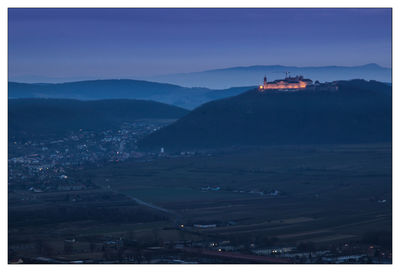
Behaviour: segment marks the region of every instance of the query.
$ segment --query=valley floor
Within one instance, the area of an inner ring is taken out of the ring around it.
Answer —
[[[9,192],[9,262],[25,258],[25,262],[67,262],[74,261],[95,262],[170,263],[175,261],[209,263],[264,263],[290,263],[391,262],[392,202],[392,147],[387,144],[365,145],[285,146],[234,149],[185,157],[164,154],[155,160],[145,162],[129,161],[109,164],[99,168],[85,168],[71,174],[70,179],[90,179],[94,186],[83,191],[36,193]],[[260,259],[247,256],[265,256]],[[52,260],[37,259],[43,256]]]

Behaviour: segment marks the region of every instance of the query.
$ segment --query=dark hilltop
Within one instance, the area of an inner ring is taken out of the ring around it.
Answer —
[[[201,106],[176,122],[146,137],[140,144],[141,148],[147,150],[152,149],[156,150],[163,147],[169,150],[192,150],[245,145],[275,145],[298,144],[330,144],[391,142],[392,124],[391,87],[386,84],[374,81],[356,80],[335,82],[338,90],[311,90],[307,89],[293,92],[271,91],[260,92],[254,89],[237,96],[207,103]]]
[[[177,119],[188,113],[187,110],[174,106],[152,101],[122,99],[87,101],[82,101],[70,99],[10,99],[8,103],[9,136],[19,138],[35,138],[53,135],[61,137],[72,131],[76,131],[80,129],[89,130],[103,130],[119,128],[123,122],[131,122],[138,119]]]

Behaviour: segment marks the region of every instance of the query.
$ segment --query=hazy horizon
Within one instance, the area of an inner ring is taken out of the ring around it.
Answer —
[[[154,80],[158,77],[177,75],[191,74],[228,69],[245,68],[261,66],[282,66],[286,67],[309,68],[332,67],[359,67],[377,64],[380,68],[389,69],[393,69],[390,67],[385,67],[375,63],[365,63],[365,64],[350,66],[333,65],[315,66],[301,66],[291,65],[269,64],[262,64],[254,65],[240,66],[220,67],[212,69],[195,71],[188,71],[180,73],[171,73],[159,74],[151,76],[137,76],[133,75],[121,76],[94,76],[60,77],[51,77],[36,75],[28,75],[17,77],[11,77],[11,79],[9,74],[8,82],[31,83],[64,83],[80,81],[101,80],[121,80],[125,79],[130,80],[139,80],[159,82],[162,83],[160,80]]]
[[[261,65],[276,65],[305,67],[316,66],[357,66],[374,63],[391,69],[391,9],[226,9],[35,9],[8,9],[9,21],[8,35],[9,51],[9,79],[28,82],[51,80],[55,82],[91,79],[121,78],[140,79],[161,75],[196,72],[234,67]]]

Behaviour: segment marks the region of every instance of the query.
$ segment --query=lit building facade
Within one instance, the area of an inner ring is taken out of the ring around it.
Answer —
[[[272,82],[267,82],[267,78],[265,75],[263,85],[259,85],[259,90],[262,91],[272,89],[270,90],[277,89],[303,89],[307,87],[307,85],[311,85],[313,83],[312,80],[308,79],[304,79],[303,76],[290,77],[286,77],[285,79],[280,80],[276,80]]]

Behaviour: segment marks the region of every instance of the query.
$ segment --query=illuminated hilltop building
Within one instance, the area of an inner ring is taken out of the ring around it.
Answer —
[[[312,84],[312,80],[303,78],[303,76],[290,77],[286,76],[285,79],[277,80],[276,80],[272,82],[267,82],[267,78],[265,75],[263,85],[259,85],[259,90],[262,91],[272,89],[270,90],[276,89],[280,89],[284,90],[289,89],[303,89]]]

